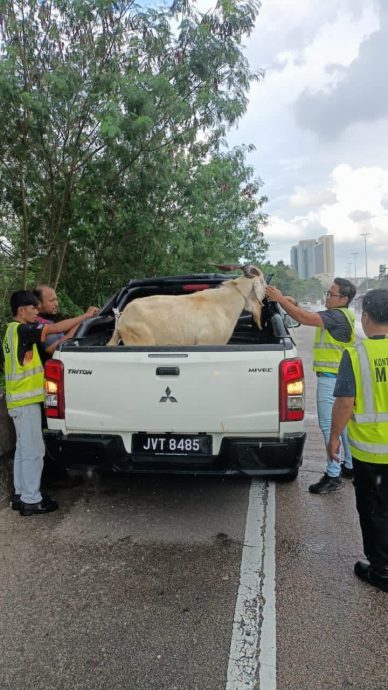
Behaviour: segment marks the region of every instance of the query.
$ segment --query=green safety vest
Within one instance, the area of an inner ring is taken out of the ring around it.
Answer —
[[[333,373],[337,374],[341,358],[344,350],[355,343],[355,335],[354,331],[355,323],[355,315],[347,308],[340,308],[337,310],[344,313],[351,327],[351,339],[347,342],[341,342],[332,337],[328,330],[321,327],[316,327],[313,351],[313,370],[317,372]]]
[[[19,322],[11,322],[7,328],[3,344],[5,363],[6,399],[7,408],[10,409],[25,405],[44,401],[44,378],[43,367],[36,343],[32,347],[32,357],[25,365],[21,365],[17,357],[19,336],[18,338],[18,330]]]
[[[349,443],[352,455],[359,460],[379,464],[388,464],[388,338],[383,339],[367,339],[348,350],[350,356],[356,383],[356,396],[352,416],[347,425]]]

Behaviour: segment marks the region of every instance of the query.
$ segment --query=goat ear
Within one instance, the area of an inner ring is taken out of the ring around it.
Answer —
[[[264,299],[265,295],[265,287],[261,279],[257,277],[254,277],[252,283],[253,281],[253,289],[255,293],[257,299],[262,305],[262,300]]]
[[[257,326],[260,330],[262,329],[261,320],[262,309],[262,305],[261,301],[257,301],[256,299],[248,298],[245,309],[251,313],[255,322]]]

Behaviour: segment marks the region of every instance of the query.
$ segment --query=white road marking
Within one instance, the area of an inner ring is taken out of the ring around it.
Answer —
[[[263,602],[263,616],[260,640],[260,655],[259,659],[260,663],[260,679],[259,688],[266,690],[276,690],[276,576],[276,569],[275,554],[276,538],[275,533],[276,511],[275,499],[276,493],[275,484],[271,483],[268,487],[267,509],[266,514],[264,541],[264,580],[262,592]]]
[[[225,690],[276,690],[276,608],[275,585],[275,484],[252,480],[250,491],[240,575],[240,583],[237,596]]]

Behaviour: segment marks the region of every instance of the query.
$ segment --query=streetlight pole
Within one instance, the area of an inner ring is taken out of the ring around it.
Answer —
[[[367,245],[366,238],[371,234],[365,232],[360,235],[364,237],[364,241],[365,261],[365,267],[366,285],[365,292],[369,291],[368,290],[368,278],[367,259]]]
[[[356,266],[356,257],[358,254],[358,252],[357,252],[352,253],[352,254],[354,258],[354,270],[355,282],[355,286],[357,286],[357,282],[356,284],[357,279]]]

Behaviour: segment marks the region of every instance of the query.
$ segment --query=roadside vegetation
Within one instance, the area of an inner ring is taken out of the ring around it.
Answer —
[[[217,270],[213,263],[237,263],[242,257],[263,266],[278,287],[299,299],[313,290],[281,262],[275,267],[265,262],[266,198],[261,194],[262,182],[245,160],[250,144],[229,150],[224,139],[227,131],[246,111],[250,84],[262,78],[262,71],[253,73],[243,53],[243,44],[253,29],[260,6],[259,0],[218,0],[212,13],[200,14],[193,0],[175,0],[169,8],[151,8],[123,0],[0,0],[0,331],[9,318],[8,302],[11,291],[46,281],[58,291],[62,316],[75,315],[92,303],[100,305],[131,277]]]
[[[211,261],[235,262],[242,256],[261,263],[267,247],[262,233],[266,223],[261,183],[245,160],[247,148],[227,149],[223,146],[226,130],[237,122],[246,109],[250,83],[263,75],[251,71],[242,51],[242,43],[252,30],[260,4],[254,0],[221,0],[212,14],[201,15],[190,0],[176,0],[169,10],[142,7],[129,0],[1,0],[0,109],[0,179],[1,297],[3,306],[11,290],[45,280],[59,290],[70,311],[103,301],[131,277],[209,270]]]

